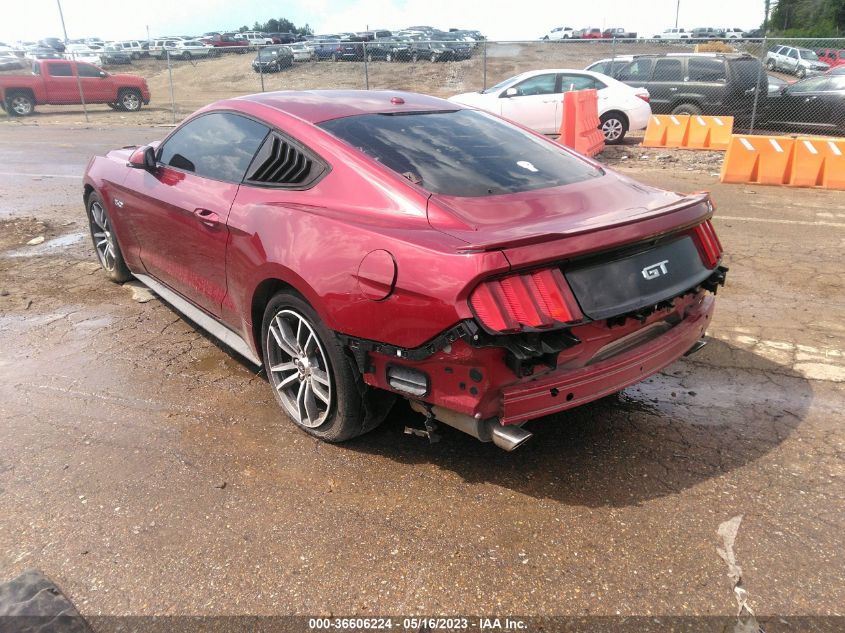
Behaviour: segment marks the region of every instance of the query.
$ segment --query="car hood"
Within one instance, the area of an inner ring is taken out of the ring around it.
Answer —
[[[706,198],[706,194],[683,195],[648,186],[614,172],[606,171],[603,175],[583,182],[551,188],[513,194],[472,198],[431,195],[428,205],[428,219],[432,227],[467,243],[466,251],[490,250],[516,247],[552,241],[609,228],[632,224],[673,212],[679,209],[702,203]]]

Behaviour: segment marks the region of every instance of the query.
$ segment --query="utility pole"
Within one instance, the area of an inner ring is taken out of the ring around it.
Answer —
[[[678,28],[679,18],[680,0],[677,0],[676,7],[675,27],[676,29]]]
[[[771,0],[765,0],[765,12],[763,26],[763,32],[765,36],[768,31],[769,20],[770,12],[770,8]]]
[[[75,53],[72,54],[73,70],[75,77],[86,122],[89,122],[88,114],[81,82],[76,61]],[[68,38],[60,0],[56,0],[61,20],[65,45],[68,41]]]

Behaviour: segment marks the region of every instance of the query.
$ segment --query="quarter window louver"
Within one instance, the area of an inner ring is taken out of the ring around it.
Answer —
[[[275,134],[271,134],[265,141],[259,150],[254,160],[246,180],[255,183],[284,186],[303,186],[314,180],[323,170],[302,150],[289,141]]]

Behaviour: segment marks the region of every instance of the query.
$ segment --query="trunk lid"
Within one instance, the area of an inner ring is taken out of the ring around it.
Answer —
[[[464,252],[503,250],[514,266],[554,259],[568,258],[643,240],[685,228],[701,221],[713,214],[708,194],[683,195],[658,189],[609,171],[603,176],[574,184],[514,194],[471,198],[431,195],[428,205],[428,217],[432,227],[465,242]]]

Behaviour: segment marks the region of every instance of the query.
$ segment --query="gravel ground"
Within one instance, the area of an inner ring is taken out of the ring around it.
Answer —
[[[735,615],[737,605],[718,527],[737,528],[733,548],[751,608],[777,626],[778,616],[841,615],[845,597],[845,488],[843,406],[845,192],[718,184],[718,155],[625,147],[608,150],[603,157],[613,167],[651,184],[679,191],[711,190],[719,208],[714,222],[727,251],[728,285],[720,294],[709,347],[641,384],[578,410],[530,423],[536,439],[510,455],[447,428],[436,446],[403,434],[403,425],[418,418],[400,406],[380,429],[339,447],[313,441],[280,415],[265,380],[156,299],[130,285],[114,285],[98,270],[86,230],[79,177],[90,154],[163,135],[160,128],[36,126],[5,127],[0,138],[0,350],[0,582],[34,567],[54,578],[84,615],[268,614]]]

